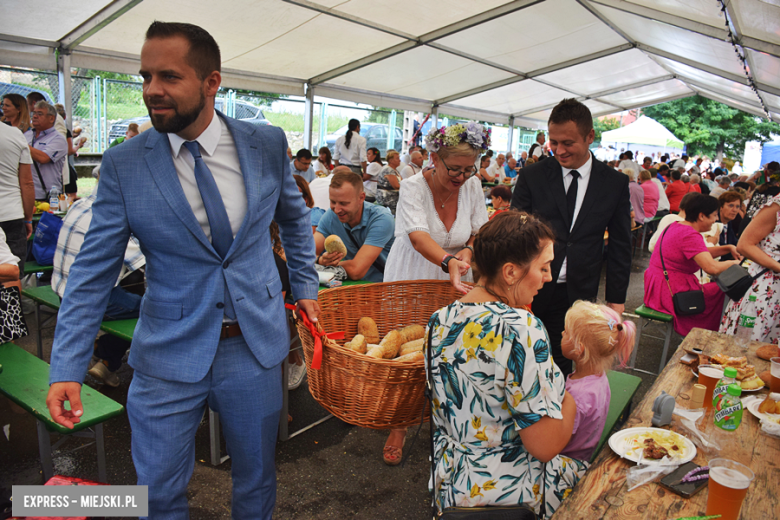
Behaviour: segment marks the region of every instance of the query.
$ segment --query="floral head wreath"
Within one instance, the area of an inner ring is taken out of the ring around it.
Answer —
[[[457,124],[447,127],[437,128],[433,127],[425,137],[426,147],[430,152],[436,152],[443,147],[453,147],[465,142],[481,153],[489,149],[491,142],[491,130],[476,122],[472,121],[465,124]]]

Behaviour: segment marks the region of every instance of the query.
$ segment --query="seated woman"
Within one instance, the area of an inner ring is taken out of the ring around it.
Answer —
[[[652,174],[647,170],[642,170],[639,174],[639,184],[644,194],[643,203],[644,223],[650,222],[655,216],[658,208],[659,198],[659,192],[657,186],[652,181]]]
[[[649,266],[644,275],[644,304],[652,309],[669,314],[674,316],[673,324],[676,332],[685,337],[693,326],[710,330],[717,330],[720,323],[725,295],[714,281],[701,285],[696,275],[699,269],[711,275],[716,275],[738,262],[734,260],[722,262],[715,261],[713,257],[729,253],[740,258],[734,245],[716,246],[708,249],[701,234],[710,230],[717,217],[718,201],[712,197],[693,193],[685,204],[685,221],[670,224],[661,234],[652,255]],[[699,290],[704,292],[705,308],[701,314],[685,316],[677,316],[674,310],[672,293]],[[669,279],[668,285],[665,278],[661,258],[661,254]]]
[[[563,375],[553,361],[544,325],[529,312],[519,307],[530,304],[541,287],[551,280],[554,234],[546,224],[525,213],[510,211],[501,214],[481,228],[474,242],[474,261],[482,276],[479,284],[460,300],[434,313],[430,321],[434,412],[432,418],[435,469],[434,496],[439,509],[456,506],[466,507],[525,504],[550,516],[585,472],[587,464],[559,455],[571,438],[576,412],[575,400],[566,392]]]
[[[6,241],[6,235],[0,227],[0,283],[7,287],[14,286],[21,288],[19,283],[20,277],[20,271],[18,265],[20,259],[13,255]]]
[[[506,186],[501,185],[491,188],[490,195],[492,201],[492,205],[495,211],[489,218],[491,220],[497,215],[509,209],[511,204],[512,192],[510,188]]]
[[[493,182],[496,180],[496,176],[491,176],[487,171],[487,169],[490,164],[490,159],[487,155],[483,155],[480,160],[480,165],[478,173],[479,178],[483,182]]]
[[[401,163],[400,156],[396,150],[389,150],[386,157],[387,165],[380,170],[376,177],[377,184],[376,197],[377,203],[390,209],[391,213],[395,215],[399,197],[399,191],[402,177],[398,169]]]
[[[723,193],[718,197],[719,207],[719,222],[723,224],[723,229],[720,235],[719,242],[720,245],[736,245],[738,241],[738,233],[742,218],[741,214],[744,198],[742,194],[735,190],[731,189]],[[726,257],[727,261],[733,258]]]

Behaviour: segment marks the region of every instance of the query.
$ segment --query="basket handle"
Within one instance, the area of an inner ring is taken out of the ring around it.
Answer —
[[[309,320],[308,316],[304,313],[296,313],[296,306],[289,304],[285,304],[285,308],[293,311],[293,315],[295,319],[300,319],[311,334],[314,339],[314,351],[311,366],[313,369],[318,370],[321,368],[322,356],[322,338],[325,338],[325,343],[329,346],[338,346],[334,339],[344,339],[346,333],[342,332],[326,333],[319,322],[313,323]]]

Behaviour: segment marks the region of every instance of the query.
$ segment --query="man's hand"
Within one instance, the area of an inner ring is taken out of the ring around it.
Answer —
[[[73,428],[75,424],[80,422],[80,418],[83,414],[83,409],[80,397],[81,384],[74,382],[59,382],[51,385],[47,396],[46,403],[52,418],[56,423],[71,429]],[[66,401],[70,402],[71,411],[64,408],[64,404]]]
[[[323,266],[338,266],[339,262],[343,259],[345,255],[343,253],[335,252],[323,254],[319,259],[318,263]]]
[[[625,305],[623,304],[608,303],[605,304],[610,308],[614,310],[618,315],[622,316],[622,315],[625,310]]]
[[[28,240],[32,234],[33,230],[33,227],[31,223],[25,223],[26,232],[26,236]]]
[[[306,315],[311,322],[315,324],[318,320],[318,317],[320,313],[320,309],[317,301],[309,299],[301,299],[296,302],[298,312]]]

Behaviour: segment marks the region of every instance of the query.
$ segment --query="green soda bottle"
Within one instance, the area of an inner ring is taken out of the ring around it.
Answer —
[[[718,402],[727,394],[727,389],[729,385],[736,382],[737,370],[733,367],[726,367],[723,372],[723,377],[718,382],[713,392],[713,400],[712,402],[713,408],[717,409]]]
[[[727,387],[727,392],[717,404],[715,409],[714,422],[715,426],[725,431],[734,432],[740,425],[742,420],[743,410],[742,403],[740,397],[742,390],[739,384],[733,383]]]

